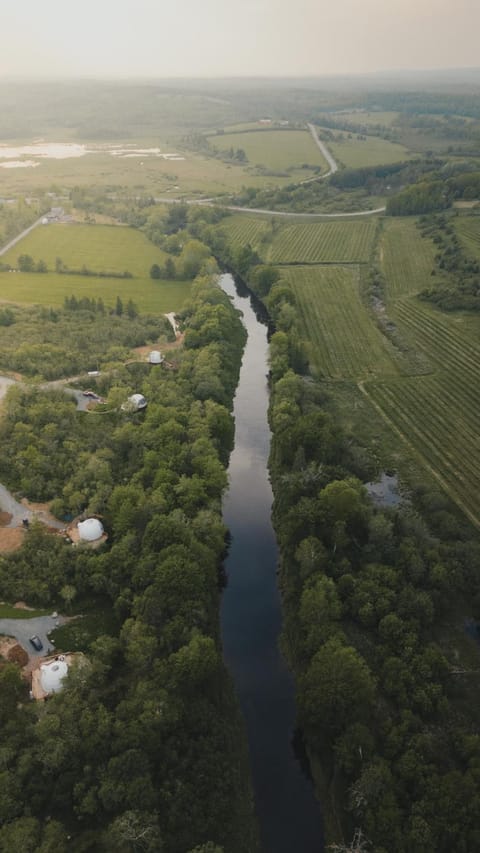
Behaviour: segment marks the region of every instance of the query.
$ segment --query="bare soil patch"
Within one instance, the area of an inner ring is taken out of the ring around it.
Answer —
[[[21,527],[13,528],[4,528],[0,528],[0,553],[10,553],[20,548],[23,542],[24,531]]]
[[[0,511],[0,528],[3,527],[7,527],[13,517],[10,513],[4,511]]]

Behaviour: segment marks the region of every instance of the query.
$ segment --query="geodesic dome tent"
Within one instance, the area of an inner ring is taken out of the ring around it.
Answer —
[[[147,406],[147,402],[144,396],[138,393],[137,393],[130,396],[125,404],[121,407],[128,411],[138,411],[143,409]]]
[[[104,529],[102,523],[96,518],[89,518],[84,521],[77,524],[78,535],[81,541],[90,542],[97,540],[103,535]]]
[[[47,694],[59,692],[62,688],[62,683],[68,672],[68,665],[63,656],[59,656],[59,658],[41,665],[40,670],[40,681],[43,691]]]

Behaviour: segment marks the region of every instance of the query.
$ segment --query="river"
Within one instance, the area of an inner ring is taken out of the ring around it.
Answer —
[[[320,806],[314,795],[312,784],[294,753],[292,743],[295,719],[294,682],[277,645],[281,627],[281,603],[277,585],[278,550],[271,522],[272,495],[267,468],[270,440],[267,416],[269,398],[267,381],[268,363],[267,325],[259,304],[229,275],[222,275],[221,286],[241,311],[248,334],[234,405],[235,427],[235,446],[231,456],[229,470],[229,489],[224,499],[223,516],[233,538],[225,566],[228,579],[221,610],[221,627],[225,662],[233,678],[247,729],[257,817],[259,823],[263,853],[321,853],[324,848]]]

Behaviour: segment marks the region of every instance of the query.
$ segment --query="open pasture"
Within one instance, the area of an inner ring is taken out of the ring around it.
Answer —
[[[313,167],[319,167],[326,172],[327,166],[322,154],[314,142],[309,132],[305,130],[259,130],[255,131],[220,135],[210,138],[211,145],[218,150],[223,151],[243,149],[251,165],[262,165],[268,169],[281,171],[292,170],[305,172],[304,176],[308,178],[309,170],[301,170],[302,164],[308,164]]]
[[[32,194],[32,189],[39,192],[50,190],[53,186],[68,189],[78,186],[99,186],[109,190],[121,187],[136,192],[147,192],[160,196],[167,193],[173,197],[200,195],[213,196],[237,192],[247,184],[258,188],[273,187],[289,183],[293,178],[254,174],[248,164],[228,163],[193,152],[180,150],[175,146],[167,150],[179,153],[185,160],[165,160],[153,157],[143,159],[138,157],[115,157],[108,153],[100,151],[80,157],[60,160],[43,159],[37,168],[0,168],[2,195]],[[146,147],[157,145],[159,140],[148,140],[143,143]]]
[[[125,226],[87,225],[72,223],[59,223],[38,226],[3,256],[3,260],[12,266],[16,265],[19,254],[30,254],[36,261],[42,258],[50,269],[55,269],[55,261],[58,256],[71,269],[79,269],[84,265],[96,271],[107,270],[118,272],[128,270],[135,276],[148,277],[152,263],[165,264],[166,255],[137,230]]]
[[[290,285],[295,294],[301,319],[310,347],[310,357],[317,376],[338,380],[367,378],[385,374],[396,375],[398,371],[388,352],[385,339],[375,325],[360,298],[358,268],[332,265],[313,267],[285,267],[281,269],[282,276]]]
[[[340,131],[344,138],[340,141],[328,141],[328,146],[336,160],[348,168],[358,168],[395,163],[411,159],[412,155],[405,146],[374,136],[367,136],[361,139],[357,139],[357,134],[353,133],[349,139],[347,131]]]
[[[152,263],[164,263],[165,255],[137,230],[117,226],[60,224],[40,225],[9,251],[2,259],[14,266],[20,254],[29,254],[37,261],[42,258],[50,269],[49,273],[0,272],[0,301],[21,304],[35,304],[51,306],[62,306],[66,296],[97,298],[101,297],[107,306],[114,306],[118,295],[125,303],[131,298],[142,312],[162,313],[180,310],[190,291],[190,282],[154,281],[149,278],[149,270]],[[127,279],[58,274],[54,273],[57,256],[71,269],[79,269],[84,265],[95,271],[105,270],[119,272],[129,270],[135,278]]]

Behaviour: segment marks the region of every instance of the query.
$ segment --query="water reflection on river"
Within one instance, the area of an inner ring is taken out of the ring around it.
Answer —
[[[228,584],[223,597],[221,620],[225,661],[233,677],[247,727],[256,806],[264,853],[319,853],[323,848],[320,807],[314,796],[312,786],[294,755],[292,743],[295,714],[293,681],[278,648],[278,638],[281,627],[281,609],[276,576],[278,552],[270,517],[272,496],[267,470],[270,436],[267,419],[268,397],[267,374],[267,326],[257,318],[247,291],[234,283],[231,275],[223,275],[220,283],[243,314],[248,336],[234,407],[235,423],[235,446],[229,466],[230,487],[224,501],[224,519],[232,534],[232,542],[226,565]]]

